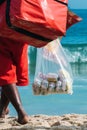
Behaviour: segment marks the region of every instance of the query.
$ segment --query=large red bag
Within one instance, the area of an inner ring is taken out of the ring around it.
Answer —
[[[67,6],[68,0],[7,0],[1,5],[0,6],[0,36],[10,38],[16,40],[18,40],[27,41],[29,45],[31,45],[37,47],[41,47],[45,45],[52,40],[56,39],[58,36],[62,36],[65,35],[66,31],[67,13]]]

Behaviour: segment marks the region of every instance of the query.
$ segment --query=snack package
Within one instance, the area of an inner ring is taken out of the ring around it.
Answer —
[[[60,43],[60,39],[56,39],[58,40],[55,40],[51,42],[47,45],[41,48],[37,49],[37,55],[36,64],[36,68],[34,80],[33,87],[33,91],[35,95],[41,95],[62,93],[63,95],[63,93],[68,94],[72,94],[73,90],[72,92],[72,87],[73,79],[71,67],[68,60],[66,59],[68,59],[63,49],[63,48]],[[39,93],[38,91],[39,88]]]

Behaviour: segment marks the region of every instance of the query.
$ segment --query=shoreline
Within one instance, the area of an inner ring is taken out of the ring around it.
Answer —
[[[16,117],[6,116],[6,118],[4,119],[0,119],[0,130],[87,130],[87,114],[64,114],[66,115],[57,116],[39,115],[35,115],[29,116],[30,120],[28,121],[30,122],[24,125],[19,124],[17,121]]]

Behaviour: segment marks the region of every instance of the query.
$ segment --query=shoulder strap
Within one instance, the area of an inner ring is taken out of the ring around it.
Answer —
[[[4,1],[6,0],[0,0],[0,6]]]

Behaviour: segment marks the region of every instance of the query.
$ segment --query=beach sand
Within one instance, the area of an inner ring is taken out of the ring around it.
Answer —
[[[20,125],[17,121],[16,117],[12,117],[6,116],[6,118],[4,119],[0,119],[0,130],[87,130],[87,115],[83,114],[67,114],[65,115],[60,116],[56,116],[40,115],[35,115],[29,116],[29,123],[28,123],[24,125]]]

